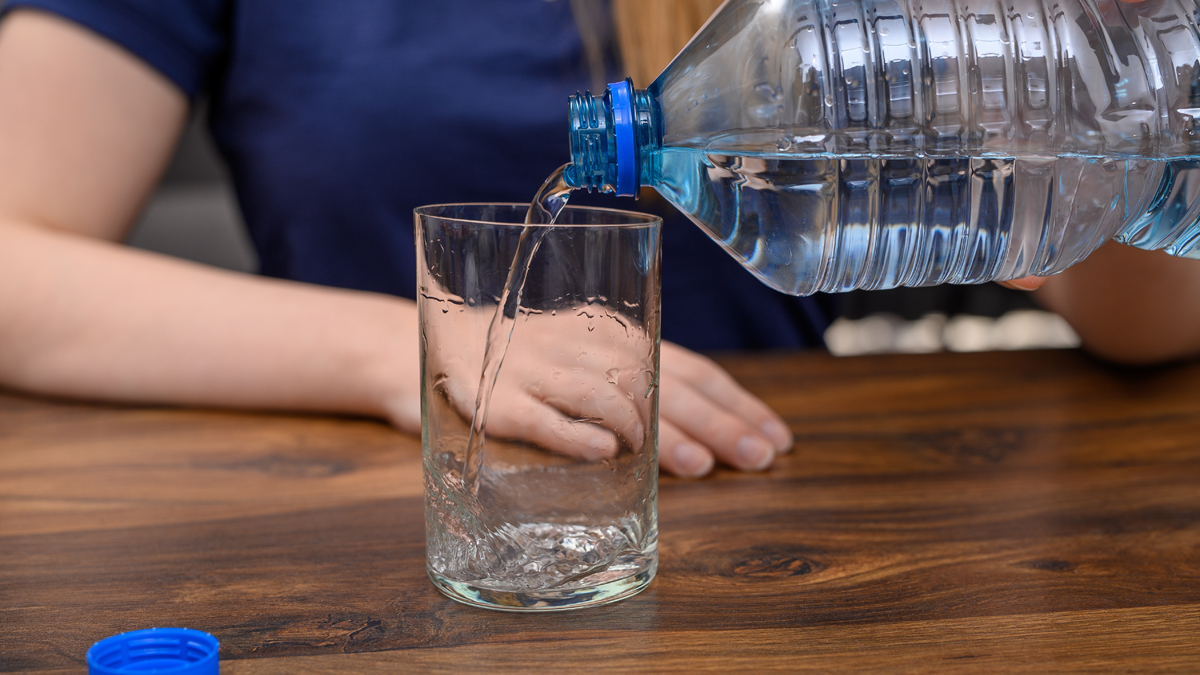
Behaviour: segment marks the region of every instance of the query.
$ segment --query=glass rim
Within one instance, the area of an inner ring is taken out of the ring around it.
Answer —
[[[606,223],[556,223],[550,226],[537,225],[533,227],[583,227],[606,228],[631,228],[652,227],[663,223],[661,216],[652,214],[615,208],[578,205],[567,205],[563,210],[576,212],[583,211],[616,214],[623,217],[629,218],[631,222]],[[517,202],[453,202],[420,206],[413,209],[414,215],[424,218],[432,218],[463,223],[496,226],[525,227],[524,222],[506,222],[439,215],[431,211],[435,209],[448,209],[454,207],[511,207],[528,210],[530,204]]]

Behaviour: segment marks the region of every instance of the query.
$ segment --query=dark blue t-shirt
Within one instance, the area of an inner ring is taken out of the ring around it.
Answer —
[[[52,11],[90,28],[144,59],[193,98],[208,97],[212,132],[231,169],[244,215],[265,275],[413,297],[416,273],[411,209],[422,204],[468,201],[527,201],[551,170],[569,159],[566,112],[568,94],[590,87],[582,44],[568,0],[441,0],[432,3],[389,0],[339,0],[333,3],[288,0],[10,0],[4,10],[25,6]],[[821,300],[792,298],[761,285],[684,217],[667,217],[663,246],[663,337],[697,350],[819,346],[826,319]],[[572,200],[635,209],[638,203],[604,196]]]

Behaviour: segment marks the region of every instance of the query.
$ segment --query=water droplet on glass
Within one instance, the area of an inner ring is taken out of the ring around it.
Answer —
[[[756,90],[763,96],[770,99],[774,99],[778,98],[778,93],[769,83],[760,83],[756,86]]]
[[[887,26],[880,26],[878,30],[880,36],[885,36],[889,35],[889,30]]]
[[[606,371],[607,379],[609,383],[614,385],[618,384],[619,378],[619,369],[613,368]]]

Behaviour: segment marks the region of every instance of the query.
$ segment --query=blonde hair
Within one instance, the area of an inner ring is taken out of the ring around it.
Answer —
[[[584,44],[585,57],[593,82],[593,91],[604,91],[604,45],[599,35],[601,26],[606,26],[611,21],[624,72],[633,79],[635,87],[644,88],[649,85],[722,3],[724,0],[611,0],[612,10],[611,16],[605,16],[604,3],[594,0],[571,0],[571,7]]]
[[[645,88],[664,69],[721,4],[724,0],[613,0],[613,17],[622,61],[627,75],[633,79],[636,88]]]

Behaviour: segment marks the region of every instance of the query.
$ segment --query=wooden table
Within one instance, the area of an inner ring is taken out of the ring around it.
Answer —
[[[92,641],[120,631],[163,624],[202,628],[222,640],[223,673],[566,672],[932,671],[995,672],[1200,672],[1200,363],[1139,372],[1106,368],[1073,351],[835,359],[822,353],[728,358],[723,361],[740,380],[785,414],[797,436],[797,449],[765,474],[720,473],[702,481],[662,480],[660,575],[641,596],[607,607],[556,615],[515,615],[468,608],[438,595],[425,576],[419,441],[366,420],[69,404],[0,394],[0,672],[83,672],[83,655]]]

